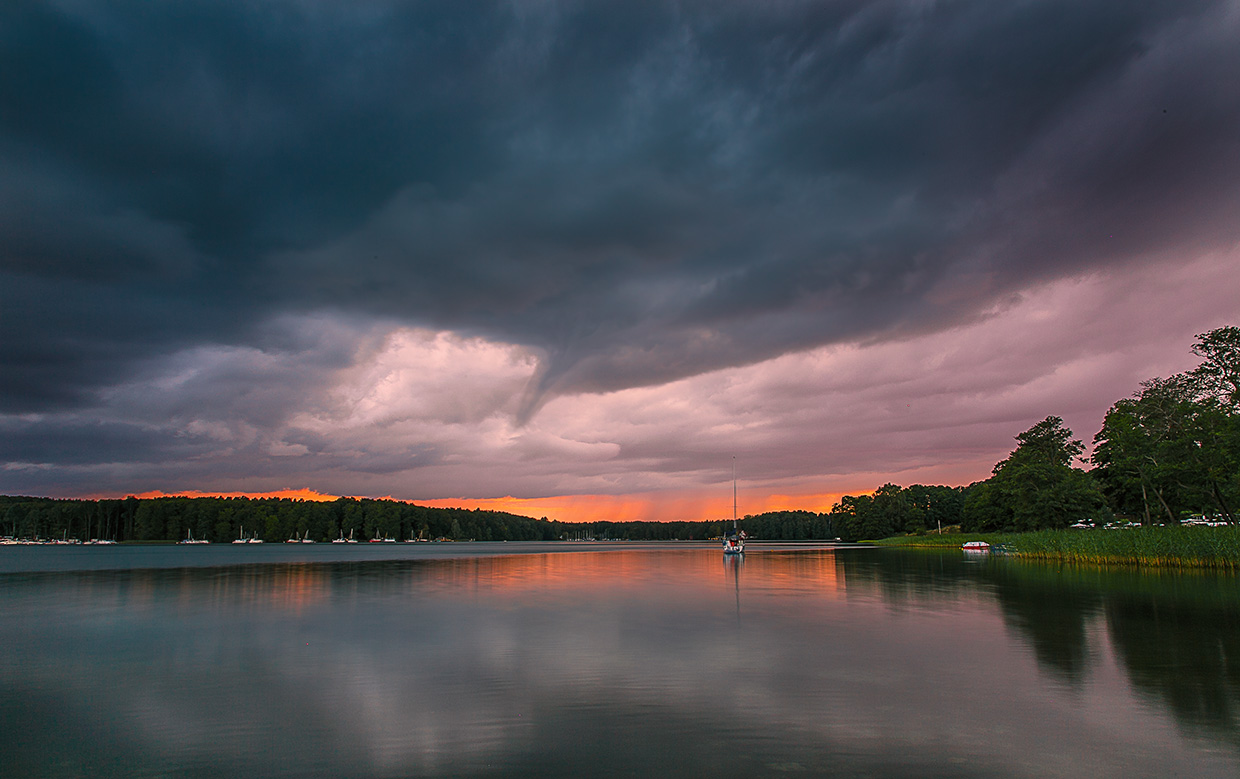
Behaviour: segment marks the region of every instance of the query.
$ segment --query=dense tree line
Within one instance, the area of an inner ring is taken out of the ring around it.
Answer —
[[[918,533],[947,526],[959,524],[965,491],[962,487],[915,485],[905,488],[890,483],[884,485],[871,495],[845,496],[833,507],[831,515],[837,536],[846,541],[883,538],[902,533]]]
[[[0,496],[0,535],[30,538],[114,539],[120,541],[179,541],[189,536],[222,544],[246,535],[273,542],[302,537],[321,542],[351,535],[361,542],[374,538],[408,539],[412,538],[491,541],[610,540],[700,540],[718,537],[731,527],[730,521],[634,522],[569,523],[521,516],[495,511],[431,508],[398,501],[343,498],[328,503],[290,499],[161,497],[151,499],[77,500]],[[804,511],[786,511],[746,517],[741,523],[749,535],[767,539],[817,539],[833,537],[829,515]]]
[[[0,532],[22,537],[114,539],[120,541],[176,541],[191,536],[219,543],[239,538],[242,534],[273,542],[299,536],[322,542],[348,535],[362,541],[377,538],[411,539],[546,540],[560,537],[559,523],[493,511],[430,508],[397,501],[343,498],[330,502],[278,499],[169,497],[149,499],[126,498],[122,500],[57,500],[42,498],[0,497]]]
[[[693,540],[716,539],[731,531],[733,523],[729,520],[656,522],[646,521],[612,522],[602,521],[578,524],[555,523],[564,528],[569,540],[577,539],[650,541],[657,540]],[[771,540],[805,540],[834,538],[831,514],[820,514],[804,510],[764,512],[758,515],[748,515],[738,521],[739,526],[751,538]]]

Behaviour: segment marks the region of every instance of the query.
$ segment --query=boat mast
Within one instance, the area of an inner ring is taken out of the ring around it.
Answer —
[[[736,472],[736,459],[734,454],[732,459],[733,471],[734,493],[733,521],[734,523],[734,534],[738,528],[737,522],[737,495]]]

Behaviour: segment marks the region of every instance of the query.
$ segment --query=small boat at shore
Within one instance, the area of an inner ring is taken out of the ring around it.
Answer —
[[[969,541],[962,544],[962,549],[967,552],[988,552],[990,549],[990,544],[984,541]]]

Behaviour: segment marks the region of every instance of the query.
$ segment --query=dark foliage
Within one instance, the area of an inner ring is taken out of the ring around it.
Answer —
[[[221,543],[252,535],[269,542],[305,537],[320,542],[351,535],[359,541],[373,538],[499,541],[600,540],[700,540],[719,537],[730,525],[730,520],[686,522],[610,522],[568,523],[492,511],[426,507],[397,501],[343,498],[328,502],[281,499],[164,497],[151,499],[79,500],[0,496],[0,534],[29,538],[97,538],[124,541],[169,542],[191,537]],[[832,537],[830,516],[806,511],[785,511],[744,517],[740,524],[751,537],[769,539],[823,539]]]

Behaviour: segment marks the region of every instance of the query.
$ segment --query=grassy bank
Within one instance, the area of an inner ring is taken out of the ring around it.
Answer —
[[[1028,558],[1092,564],[1154,566],[1240,570],[1240,526],[1224,527],[1146,527],[1116,530],[1051,530],[1017,534],[958,534],[911,536],[885,539],[874,543],[885,546],[936,547],[957,548],[967,540],[984,540],[993,545],[1002,545],[1010,554]]]
[[[980,540],[989,542],[993,545],[1018,536],[1010,534],[978,533],[954,533],[899,536],[871,541],[862,541],[863,544],[871,544],[883,546],[894,546],[940,548],[960,548],[962,544],[968,541]]]

